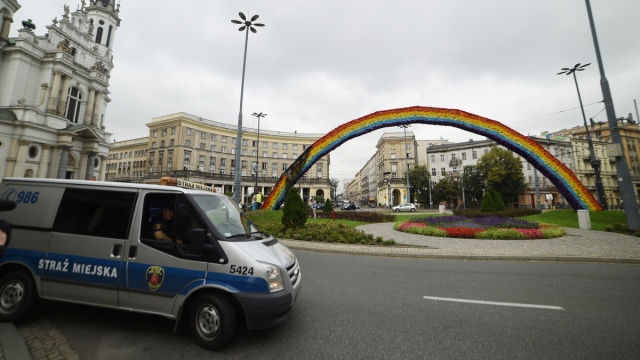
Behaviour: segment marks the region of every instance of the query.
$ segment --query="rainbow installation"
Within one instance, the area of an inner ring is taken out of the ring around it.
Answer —
[[[547,151],[536,141],[515,131],[499,122],[460,110],[430,107],[414,106],[402,108],[378,111],[346,123],[336,128],[315,142],[298,157],[281,176],[269,195],[263,203],[261,209],[277,209],[284,201],[287,192],[310,168],[318,160],[349,140],[378,129],[408,124],[421,124],[451,126],[487,137],[521,156],[551,181],[575,210],[603,210],[603,208],[571,170]]]

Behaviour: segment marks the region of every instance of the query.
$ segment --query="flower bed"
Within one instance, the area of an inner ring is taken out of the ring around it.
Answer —
[[[462,216],[442,216],[440,217],[433,217],[417,218],[395,224],[394,229],[405,232],[424,235],[457,238],[512,240],[543,239],[560,237],[567,233],[561,227],[513,218],[492,216],[473,218],[469,218]]]

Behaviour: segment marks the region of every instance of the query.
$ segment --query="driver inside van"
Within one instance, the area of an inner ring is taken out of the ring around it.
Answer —
[[[173,232],[174,224],[173,220],[174,214],[174,209],[173,204],[168,204],[163,207],[162,214],[158,216],[153,219],[153,233],[156,240],[172,242],[174,236]],[[184,243],[180,240],[179,240],[174,241],[178,244]]]

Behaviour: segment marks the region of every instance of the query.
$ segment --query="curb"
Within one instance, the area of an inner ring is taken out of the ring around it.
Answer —
[[[547,256],[505,255],[468,255],[446,254],[426,254],[419,251],[411,251],[411,249],[426,249],[418,247],[414,248],[410,247],[406,247],[399,248],[379,246],[356,245],[332,243],[328,246],[324,243],[318,243],[299,240],[278,239],[293,250],[301,250],[328,253],[333,253],[364,256],[378,256],[402,258],[445,260],[495,261],[522,261],[555,262],[590,263],[640,265],[640,259],[636,258],[587,257],[581,256]]]
[[[31,360],[32,358],[31,354],[23,338],[13,323],[0,323],[0,359],[5,359],[9,360],[14,359],[27,360]]]

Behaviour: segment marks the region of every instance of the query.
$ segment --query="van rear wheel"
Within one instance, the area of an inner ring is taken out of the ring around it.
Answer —
[[[32,280],[26,273],[19,271],[14,271],[5,275],[0,278],[0,321],[5,322],[11,322],[17,319],[25,313],[33,304],[35,300],[35,288]]]
[[[236,315],[233,305],[224,297],[217,295],[208,294],[198,297],[190,307],[189,316],[189,326],[191,334],[197,344],[206,349],[211,350],[216,350],[221,348],[227,344],[232,338],[236,329]]]

